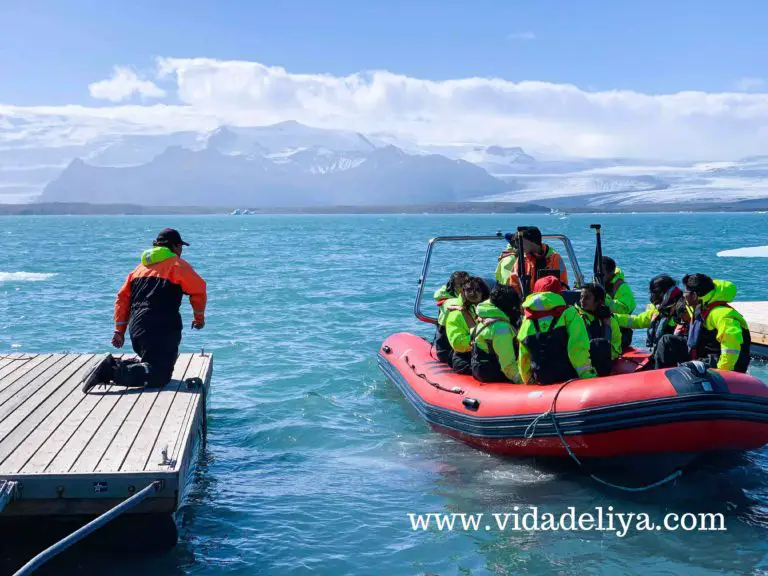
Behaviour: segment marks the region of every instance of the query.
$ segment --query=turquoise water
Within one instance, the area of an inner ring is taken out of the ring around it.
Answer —
[[[714,464],[655,492],[636,495],[608,492],[569,468],[553,470],[533,461],[514,461],[488,456],[430,431],[378,371],[375,354],[383,338],[405,329],[429,335],[432,330],[412,317],[413,300],[428,238],[439,235],[490,234],[527,223],[571,237],[585,273],[591,268],[593,246],[589,223],[603,223],[605,253],[618,259],[643,306],[647,281],[655,273],[703,272],[738,282],[740,299],[768,299],[768,259],[716,258],[718,250],[768,243],[766,215],[679,215],[507,216],[4,217],[0,222],[0,352],[99,351],[109,349],[114,295],[159,228],[176,226],[192,244],[184,254],[210,284],[207,326],[201,333],[185,329],[183,349],[213,351],[215,359],[208,442],[190,501],[179,514],[180,544],[162,556],[99,558],[97,571],[86,549],[74,563],[86,573],[113,574],[474,574],[765,574],[768,568],[768,451],[749,454],[730,467]],[[559,513],[574,505],[579,513],[611,505],[618,512],[646,512],[656,522],[667,512],[723,512],[727,532],[630,532],[621,539],[611,532],[413,531],[407,514],[432,512],[503,513],[525,505]],[[430,293],[454,267],[492,274],[498,243],[436,249]],[[768,369],[755,365],[751,372],[768,380]],[[191,322],[191,311],[184,302],[185,327]]]

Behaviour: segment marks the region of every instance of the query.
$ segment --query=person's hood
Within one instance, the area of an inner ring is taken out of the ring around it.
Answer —
[[[625,280],[625,276],[623,270],[619,267],[618,266],[615,270],[615,274],[612,280],[611,279],[611,283],[615,283],[619,280]]]
[[[480,303],[476,307],[476,313],[479,318],[496,318],[504,320],[508,322],[510,321],[509,317],[499,308],[493,304],[489,299]]]
[[[443,301],[455,297],[455,295],[450,292],[447,288],[447,284],[437,289],[434,293],[433,297],[435,301]]]
[[[526,310],[530,310],[534,312],[539,312],[552,309],[561,306],[565,306],[566,302],[560,294],[549,292],[542,292],[529,295],[522,304],[522,308]]]
[[[176,254],[168,248],[163,246],[156,246],[144,251],[141,255],[141,261],[144,266],[150,266],[172,258],[177,258]]]
[[[731,302],[735,300],[737,292],[737,288],[735,284],[729,281],[719,280],[714,279],[715,289],[701,297],[701,301],[706,304],[712,302]]]

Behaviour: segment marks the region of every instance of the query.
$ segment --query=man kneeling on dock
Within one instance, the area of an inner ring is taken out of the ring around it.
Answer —
[[[112,339],[113,347],[120,348],[124,345],[126,328],[130,327],[131,344],[139,359],[124,361],[113,358],[111,354],[107,354],[84,383],[82,391],[87,392],[96,385],[113,382],[118,385],[132,387],[162,387],[170,381],[178,354],[182,328],[181,316],[179,311],[184,293],[189,295],[194,315],[192,329],[201,329],[205,326],[204,314],[207,300],[206,283],[181,256],[183,247],[188,245],[175,229],[165,229],[159,233],[151,248],[143,252],[140,263],[128,276],[117,296],[114,313],[116,327]]]

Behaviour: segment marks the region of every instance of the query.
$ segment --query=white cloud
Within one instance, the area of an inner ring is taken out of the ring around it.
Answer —
[[[511,40],[516,40],[531,41],[536,39],[535,33],[531,31],[526,31],[522,32],[516,32],[508,34],[507,38]]]
[[[119,66],[115,66],[113,70],[113,74],[111,78],[93,83],[89,85],[89,91],[92,97],[99,99],[106,99],[116,103],[130,98],[135,92],[144,98],[161,98],[165,96],[166,92],[157,86],[154,82],[146,80],[140,79],[134,71],[128,68]]]
[[[729,159],[768,152],[768,94],[730,92],[714,93],[692,91],[655,95],[625,90],[587,91],[573,85],[530,81],[512,82],[496,78],[469,78],[441,81],[424,80],[383,71],[368,71],[346,76],[323,74],[298,74],[256,62],[163,58],[157,60],[157,79],[175,85],[180,105],[118,105],[109,107],[63,106],[34,107],[0,106],[0,115],[8,117],[0,127],[0,145],[5,141],[69,144],[86,142],[100,135],[210,129],[219,124],[258,125],[293,119],[312,126],[351,129],[369,133],[381,131],[422,143],[473,143],[517,145],[534,150],[558,150],[573,156],[627,156],[666,159]],[[119,101],[135,93],[148,97],[161,96],[164,92],[151,81],[143,80],[123,68],[117,68],[112,79],[90,85],[93,95]]]
[[[749,92],[758,91],[766,88],[767,84],[765,80],[760,78],[754,77],[745,77],[737,81],[736,86],[736,90],[743,92]]]

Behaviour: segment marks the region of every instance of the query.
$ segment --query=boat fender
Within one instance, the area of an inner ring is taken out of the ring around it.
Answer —
[[[476,411],[479,409],[480,401],[473,398],[465,397],[462,401],[462,405],[469,410]]]

